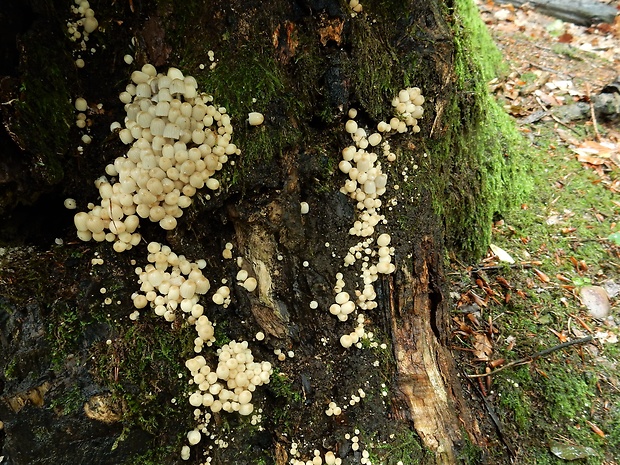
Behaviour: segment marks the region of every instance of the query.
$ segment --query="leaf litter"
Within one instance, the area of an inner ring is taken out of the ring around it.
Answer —
[[[615,464],[620,446],[620,434],[606,435],[620,424],[620,413],[609,406],[620,404],[619,353],[620,316],[617,309],[620,293],[620,229],[616,223],[620,210],[620,200],[614,197],[620,189],[620,134],[615,123],[620,116],[599,113],[594,104],[598,95],[617,78],[620,65],[620,22],[584,28],[541,15],[531,8],[516,8],[478,0],[480,12],[513,70],[508,75],[490,82],[489,87],[541,154],[537,182],[549,181],[547,186],[537,186],[534,197],[517,212],[493,224],[493,242],[486,257],[479,264],[466,267],[453,263],[454,330],[451,339],[466,376],[475,381],[487,404],[491,401],[504,421],[503,427],[514,431],[514,442],[522,444],[519,454],[538,460],[537,454],[546,454],[565,460],[604,456],[603,463]],[[518,415],[528,404],[539,406],[519,428]],[[582,379],[594,379],[590,389],[583,388]],[[579,416],[567,413],[580,406],[584,409]],[[576,107],[573,117],[566,117]]]

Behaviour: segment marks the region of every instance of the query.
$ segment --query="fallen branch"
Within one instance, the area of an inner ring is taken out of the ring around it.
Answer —
[[[617,11],[615,7],[595,0],[573,0],[569,2],[565,0],[497,0],[501,4],[510,3],[516,6],[521,6],[526,3],[531,7],[538,10],[542,13],[551,16],[580,25],[587,26],[603,22],[613,24]]]
[[[583,344],[593,341],[593,336],[586,336],[586,337],[567,342],[545,349],[527,357],[516,360],[488,373],[466,375],[470,378],[477,378],[495,375],[495,374],[508,368],[525,364],[530,363],[538,358],[542,357],[554,352],[573,345]]]

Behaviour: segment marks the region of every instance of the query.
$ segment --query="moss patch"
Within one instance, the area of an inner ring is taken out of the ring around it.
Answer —
[[[618,247],[605,240],[618,213],[613,192],[603,186],[594,173],[584,169],[569,150],[558,145],[552,123],[538,125],[527,172],[537,185],[537,195],[529,199],[522,209],[509,212],[493,231],[493,242],[508,252],[518,261],[535,261],[535,267],[547,277],[547,283],[531,268],[503,267],[474,274],[468,285],[474,292],[486,296],[475,279],[488,283],[495,293],[483,311],[486,318],[491,318],[497,331],[493,338],[493,359],[515,360],[556,345],[566,338],[575,339],[601,331],[618,334],[617,327],[608,327],[593,319],[577,297],[579,287],[587,284],[600,285],[618,275]],[[598,455],[583,460],[583,463],[596,464],[615,458],[620,447],[617,425],[620,421],[620,410],[604,407],[617,403],[619,398],[617,373],[618,355],[617,343],[595,343],[564,349],[526,365],[507,369],[492,377],[491,393],[487,393],[493,401],[505,432],[513,444],[521,444],[518,461],[529,464],[560,464],[565,462],[551,453],[549,445],[552,441],[592,447]],[[604,439],[596,433],[593,425],[605,433]],[[511,288],[499,283],[504,279]]]
[[[493,43],[472,2],[468,0],[456,1],[452,15],[456,49],[454,58],[455,96],[446,108],[444,119],[450,126],[445,135],[437,140],[425,144],[425,149],[428,153],[429,163],[443,165],[442,172],[433,188],[436,208],[439,214],[445,218],[446,239],[449,247],[466,258],[478,257],[483,254],[490,240],[492,218],[516,205],[532,185],[524,173],[524,142],[510,119],[489,94],[485,84],[504,68],[499,52]]]

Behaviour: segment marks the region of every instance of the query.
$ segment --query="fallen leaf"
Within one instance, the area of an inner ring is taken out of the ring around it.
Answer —
[[[567,460],[575,460],[597,455],[595,450],[590,447],[586,446],[582,446],[570,444],[561,443],[557,441],[552,441],[550,445],[550,451],[556,456],[562,459]]]
[[[469,294],[470,296],[475,303],[480,307],[487,307],[487,302],[478,296],[472,291],[470,289]]]
[[[480,326],[480,324],[475,314],[471,313],[468,313],[466,316],[468,320],[476,326]]]
[[[488,360],[493,351],[492,344],[490,340],[486,334],[477,333],[473,335],[475,339],[474,346],[474,354],[479,360],[484,361]]]
[[[507,289],[512,289],[512,287],[508,281],[505,278],[501,277],[497,277],[496,280],[501,286]]]
[[[549,328],[550,331],[555,335],[556,335],[561,343],[567,342],[568,339],[565,333],[563,332],[561,332],[561,333],[551,328]]]
[[[558,128],[557,127],[556,132],[558,135],[563,141],[575,146],[578,146],[582,143],[577,139],[572,135],[572,134],[567,131]]]
[[[604,288],[599,286],[583,286],[578,293],[582,304],[586,306],[591,316],[598,319],[604,319],[609,315],[611,306],[610,305],[608,294]]]
[[[547,225],[554,225],[559,223],[563,220],[563,216],[558,214],[554,215],[552,215],[545,220],[547,221],[545,221]]]
[[[556,278],[561,281],[563,282],[567,282],[568,283],[572,282],[571,279],[561,274],[556,274]]]
[[[587,420],[586,419],[586,423],[589,425],[593,432],[594,432],[599,436],[603,438],[605,437],[605,433],[595,424]]]
[[[610,331],[599,331],[595,333],[595,338],[602,343],[616,344],[618,341],[618,336],[614,333]]]
[[[577,153],[577,160],[581,163],[586,163],[597,166],[606,164],[607,160],[603,158],[593,156],[589,154],[585,151],[581,149],[577,148],[572,150]]]
[[[549,283],[550,282],[550,278],[544,273],[536,268],[533,269],[533,270],[537,276],[541,281],[545,283]]]
[[[489,246],[493,253],[500,261],[505,262],[512,264],[516,261],[512,258],[510,254],[499,247],[493,244],[490,244]]]

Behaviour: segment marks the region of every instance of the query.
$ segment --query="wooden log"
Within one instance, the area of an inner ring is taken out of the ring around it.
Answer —
[[[580,25],[588,26],[600,23],[613,23],[618,11],[614,6],[602,3],[595,0],[575,0],[568,2],[564,0],[496,0],[500,4],[512,4],[515,6],[521,6],[527,4],[541,13],[558,18],[565,21]]]

